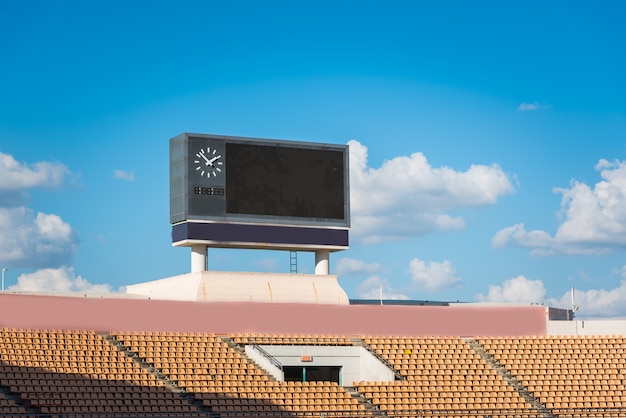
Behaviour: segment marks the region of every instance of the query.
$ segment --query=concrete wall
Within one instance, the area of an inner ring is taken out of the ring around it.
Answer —
[[[574,321],[548,321],[547,328],[548,335],[617,335],[626,336],[626,320],[576,320]]]
[[[356,381],[369,381],[390,382],[395,380],[395,373],[391,370],[370,352],[363,347],[359,347],[361,352],[360,355],[360,376],[356,377],[353,382],[347,382],[352,385]]]
[[[133,299],[118,297],[93,297],[88,295],[60,296],[2,293],[0,297],[0,327],[30,328],[87,329],[93,330],[210,332],[220,334],[253,332],[260,333],[322,334],[348,336],[370,335],[375,336],[405,335],[410,336],[483,336],[546,335],[546,320],[545,309],[540,306],[493,306],[463,304],[448,306],[336,305],[238,302],[230,303],[191,302]]]
[[[245,352],[248,357],[259,366],[264,369],[272,376],[278,381],[284,381],[284,374],[281,369],[274,365],[268,358],[258,351],[254,349],[252,345],[245,345]]]
[[[308,346],[286,345],[262,345],[261,347],[284,366],[341,366],[341,384],[345,386],[352,386],[354,382],[363,381],[394,381],[394,373],[367,350],[363,347],[353,346]],[[303,363],[300,356],[311,356],[312,361]]]

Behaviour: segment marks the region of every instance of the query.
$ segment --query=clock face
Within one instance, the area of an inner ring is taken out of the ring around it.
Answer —
[[[207,146],[199,149],[199,151],[195,153],[193,158],[194,170],[199,177],[209,179],[219,177],[223,175],[225,166],[223,155],[215,147]]]

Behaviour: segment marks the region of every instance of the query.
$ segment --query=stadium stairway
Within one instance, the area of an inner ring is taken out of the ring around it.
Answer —
[[[358,391],[356,387],[344,387],[348,394],[354,398],[358,403],[364,407],[366,412],[372,416],[382,418],[389,416],[382,411],[374,404],[369,400],[360,392]]]
[[[480,357],[496,371],[501,378],[511,386],[544,418],[558,418],[555,414],[543,404],[529,391],[521,384],[517,378],[480,344],[475,340],[470,338],[466,338],[465,341]]]
[[[255,367],[262,372],[262,374],[272,381],[277,381],[275,377],[272,375],[263,367],[247,355],[244,345],[236,343],[230,336],[225,336],[220,338],[223,341],[231,348],[237,352],[251,364]]]
[[[135,362],[141,365],[141,367],[147,370],[158,379],[162,381],[165,387],[169,389],[172,392],[177,394],[186,400],[192,405],[196,407],[201,412],[211,416],[213,412],[211,408],[204,405],[203,402],[187,392],[158,369],[140,357],[139,353],[133,351],[122,342],[118,340],[112,335],[103,333],[101,336],[105,340]]]
[[[355,387],[345,387],[346,391],[364,407],[367,412],[377,417],[385,417],[388,415],[379,409],[373,402],[369,400]],[[350,338],[351,345],[359,346],[364,348],[381,362],[387,366],[391,370],[393,370],[396,380],[406,380],[406,377],[404,376],[397,370],[382,356],[368,345],[360,338]]]

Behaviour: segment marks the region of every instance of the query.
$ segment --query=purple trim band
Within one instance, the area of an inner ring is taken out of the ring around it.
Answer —
[[[296,246],[300,245],[307,246],[332,247],[348,247],[348,229],[331,229],[307,227],[264,225],[231,224],[211,223],[184,222],[172,226],[172,239],[173,243],[189,240],[202,240],[221,243],[229,247],[236,247],[238,243],[256,243],[278,247],[282,245],[291,246]]]

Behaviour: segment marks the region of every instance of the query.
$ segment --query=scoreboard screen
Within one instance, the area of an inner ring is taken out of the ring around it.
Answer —
[[[337,150],[331,150],[257,145],[234,143],[227,143],[226,148],[227,175],[226,180],[226,213],[233,214],[262,215],[316,219],[328,219],[343,220],[345,216],[344,181],[344,152]]]
[[[172,224],[188,220],[264,224],[308,225],[312,226],[349,227],[348,149],[346,145],[327,144],[195,134],[182,134],[170,140],[170,220]]]

